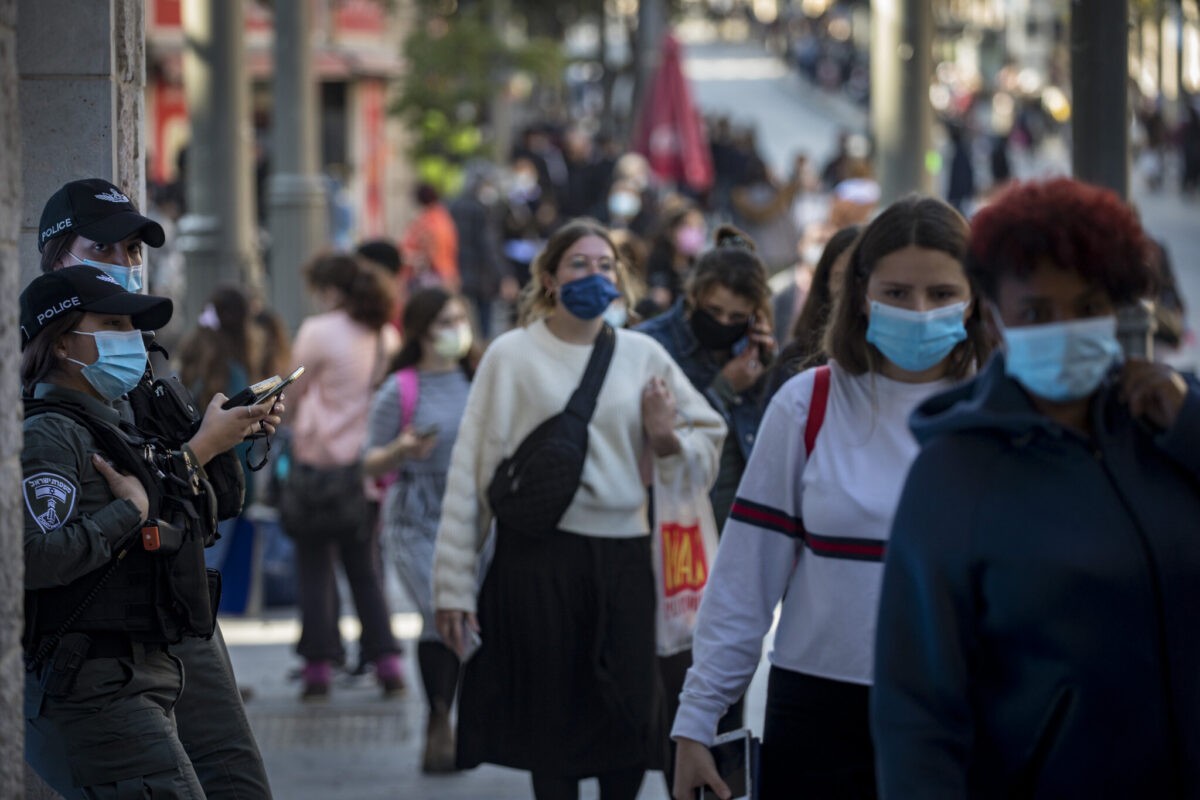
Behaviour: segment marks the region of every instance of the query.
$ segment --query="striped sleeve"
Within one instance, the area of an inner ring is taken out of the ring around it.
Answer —
[[[761,658],[762,641],[773,620],[774,609],[784,594],[799,552],[803,528],[800,521],[801,481],[805,460],[803,437],[813,379],[810,371],[791,379],[773,398],[764,415],[729,518],[723,530],[717,555],[698,615],[693,647],[693,663],[686,680],[671,735],[711,744],[718,721],[728,707],[744,693]]]

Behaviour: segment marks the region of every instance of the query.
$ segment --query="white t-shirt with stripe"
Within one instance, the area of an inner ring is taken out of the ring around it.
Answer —
[[[777,667],[823,678],[867,685],[871,684],[874,635],[885,545],[907,472],[919,448],[908,427],[908,417],[923,400],[954,385],[948,380],[915,384],[896,381],[875,373],[853,376],[831,363],[831,382],[824,419],[811,454],[805,455],[804,436],[816,370],[809,370],[791,379],[771,398],[721,541],[699,613],[693,647],[694,664],[687,676],[672,733],[710,744],[723,712],[744,693],[760,660],[763,638],[771,626],[776,603],[784,602],[769,661]]]

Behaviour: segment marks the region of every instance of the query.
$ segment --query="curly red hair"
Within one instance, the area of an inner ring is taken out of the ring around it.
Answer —
[[[995,299],[999,279],[1008,275],[1024,279],[1040,263],[1046,262],[1077,273],[1086,281],[1104,288],[1115,304],[1126,304],[1153,292],[1158,278],[1150,257],[1149,242],[1134,211],[1112,191],[1065,177],[1050,180],[1013,183],[972,218],[966,269],[986,296]]]

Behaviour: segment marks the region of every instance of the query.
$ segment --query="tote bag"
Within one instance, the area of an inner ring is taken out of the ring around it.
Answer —
[[[701,471],[690,457],[682,464],[666,468],[655,458],[653,469],[653,482],[655,521],[652,537],[652,556],[657,598],[656,609],[656,649],[659,656],[672,655],[690,649],[697,614],[717,548],[717,530],[706,483],[698,479]]]

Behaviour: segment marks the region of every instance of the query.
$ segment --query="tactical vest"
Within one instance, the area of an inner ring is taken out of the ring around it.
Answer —
[[[197,510],[195,487],[180,476],[188,473],[178,454],[166,451],[151,441],[108,424],[87,413],[81,406],[59,401],[25,399],[25,420],[47,412],[63,416],[88,429],[100,449],[119,470],[136,476],[148,492],[150,512],[148,522],[158,519],[162,527],[178,531],[182,542],[177,552],[168,556],[144,550],[139,529],[131,532],[130,546],[118,546],[112,562],[64,586],[26,591],[25,647],[67,625],[67,630],[125,632],[134,640],[152,642],[178,642],[184,635],[211,636],[215,626],[215,611],[219,597],[219,572],[206,570],[203,553],[205,532],[213,524],[209,514],[203,520]]]

